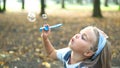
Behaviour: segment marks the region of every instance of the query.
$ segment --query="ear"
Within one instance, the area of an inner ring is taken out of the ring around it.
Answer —
[[[90,50],[86,52],[85,51],[84,56],[89,57],[91,57],[94,53],[94,52]]]

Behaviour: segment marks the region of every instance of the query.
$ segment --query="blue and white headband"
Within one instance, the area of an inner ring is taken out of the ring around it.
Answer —
[[[109,36],[105,37],[103,33],[104,32],[99,31],[99,36],[98,45],[98,49],[93,56],[92,59],[93,60],[101,53],[106,44],[107,40],[106,38],[109,38],[107,37]],[[105,33],[105,35],[106,35],[106,34]]]

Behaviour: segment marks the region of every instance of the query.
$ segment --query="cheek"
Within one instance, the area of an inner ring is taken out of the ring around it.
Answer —
[[[70,46],[71,49],[76,52],[80,53],[84,53],[88,48],[88,44],[85,42],[79,41],[77,41],[71,45]]]

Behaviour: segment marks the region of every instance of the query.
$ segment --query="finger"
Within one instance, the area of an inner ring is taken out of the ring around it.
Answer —
[[[49,28],[49,24],[44,24],[43,27],[48,26]]]

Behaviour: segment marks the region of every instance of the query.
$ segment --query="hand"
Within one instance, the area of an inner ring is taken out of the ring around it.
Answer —
[[[43,28],[41,36],[45,41],[47,39],[51,31],[50,29],[47,31],[46,32]],[[44,24],[44,26],[48,26],[49,28],[49,25],[48,24]]]

